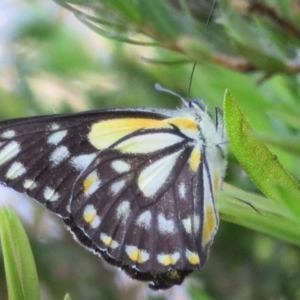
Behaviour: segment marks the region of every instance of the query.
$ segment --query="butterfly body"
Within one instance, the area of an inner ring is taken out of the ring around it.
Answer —
[[[62,218],[77,240],[94,253],[101,254],[106,261],[121,268],[133,278],[144,281],[148,281],[152,289],[163,289],[181,283],[187,274],[203,266],[219,222],[215,206],[214,194],[221,186],[226,166],[226,136],[220,111],[217,111],[217,120],[213,122],[202,101],[190,100],[183,109],[175,110],[153,109],[113,109],[94,111],[75,114],[34,117],[4,121],[0,122],[0,182],[32,197]]]

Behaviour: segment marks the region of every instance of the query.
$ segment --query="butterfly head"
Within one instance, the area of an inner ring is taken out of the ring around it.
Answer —
[[[217,107],[215,109],[215,118],[209,113],[207,107],[202,99],[193,99],[184,102],[184,109],[187,110],[188,114],[192,114],[194,118],[198,124],[200,134],[200,138],[203,143],[205,147],[209,148],[208,155],[212,157],[212,161],[221,166],[222,172],[225,175],[227,149],[228,145],[226,132],[225,125],[223,119],[223,110]]]

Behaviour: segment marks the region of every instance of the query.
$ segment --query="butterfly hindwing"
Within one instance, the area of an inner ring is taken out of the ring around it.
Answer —
[[[32,197],[55,213],[61,216],[75,237],[84,245],[95,253],[99,253],[110,263],[120,267],[134,279],[150,281],[153,289],[168,288],[175,284],[180,284],[186,275],[205,264],[210,245],[218,225],[218,217],[215,210],[213,193],[220,186],[223,175],[215,166],[213,161],[220,156],[214,142],[210,144],[206,142],[206,137],[199,124],[203,117],[210,119],[206,112],[195,114],[180,113],[164,110],[132,109],[118,109],[82,113],[78,114],[27,118],[0,122],[0,182]],[[207,145],[215,150],[207,155]],[[207,124],[216,130],[215,125]]]
[[[198,193],[194,189],[198,190],[197,182],[199,174],[192,174],[186,164],[192,149],[184,149],[180,160],[176,164],[177,170],[173,169],[173,177],[169,175],[169,182],[163,183],[164,189],[154,197],[147,198],[139,192],[134,179],[139,177],[141,171],[151,165],[143,160],[131,173],[127,168],[122,176],[115,177],[99,184],[99,188],[92,193],[84,195],[82,188],[83,179],[76,180],[79,185],[73,189],[79,191],[72,204],[72,214],[75,218],[74,222],[94,243],[96,248],[116,264],[125,268],[130,275],[136,272],[136,278],[154,281],[157,276],[161,280],[155,285],[162,288],[164,283],[168,286],[168,280],[172,273],[172,284],[181,282],[186,274],[199,267],[200,261],[203,265],[207,256],[205,252],[201,259],[198,255],[197,237],[200,233],[200,219],[201,211],[194,211],[199,208],[194,206],[193,202],[197,202],[192,195]],[[99,181],[107,171],[107,169],[120,164],[120,156],[116,158],[102,164],[97,162],[97,175],[95,179]],[[95,174],[95,169],[91,165],[91,170],[87,170],[82,178],[91,178],[91,174]],[[150,157],[152,164],[161,160],[159,155],[156,159]],[[174,278],[174,270],[168,271],[173,267],[179,270]],[[130,164],[130,159],[123,158],[126,163]],[[179,196],[181,201],[175,201]],[[168,156],[162,153],[162,157]],[[115,187],[119,186],[118,192]]]

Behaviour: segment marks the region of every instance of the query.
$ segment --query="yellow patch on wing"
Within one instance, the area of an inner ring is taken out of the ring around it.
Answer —
[[[188,137],[195,139],[198,137],[199,129],[198,131],[198,126],[195,120],[186,118],[179,117],[177,118],[172,118],[164,120],[163,122],[175,125],[182,133]]]
[[[94,206],[90,204],[86,206],[83,213],[83,218],[87,224],[88,223],[92,228],[96,228],[100,223],[100,218],[97,214],[97,212]]]
[[[149,258],[149,254],[147,251],[136,248],[138,247],[132,246],[126,246],[126,252],[129,257],[133,262],[142,263],[146,262]]]
[[[121,119],[116,119],[101,121],[92,125],[92,127],[88,135],[88,138],[91,144],[96,148],[100,150],[107,148],[122,138],[138,130],[148,128],[162,128],[166,126],[161,120],[150,119],[142,118],[119,118]]]
[[[218,173],[216,171],[213,177],[213,189],[215,193],[217,190],[219,190],[220,186],[220,177]]]
[[[138,130],[145,129],[145,130],[158,129],[173,129],[173,125],[179,128],[182,133],[191,138],[197,138],[198,134],[198,129],[197,124],[194,120],[186,118],[171,118],[163,120],[159,120],[147,118],[120,118],[118,119],[113,119],[109,120],[101,121],[92,125],[91,129],[88,135],[89,142],[98,150],[102,150],[107,148],[124,137]],[[172,138],[171,140],[169,136],[170,142],[172,144]],[[131,141],[135,143],[137,141],[133,140]],[[157,138],[153,134],[153,138]],[[151,141],[148,145],[152,145]],[[129,149],[125,151],[130,152]],[[168,139],[167,135],[166,137],[167,141]],[[135,148],[135,145],[131,146]]]
[[[197,172],[199,166],[201,161],[201,152],[200,148],[196,147],[195,147],[192,152],[190,156],[189,161],[190,168],[193,172]]]
[[[119,243],[118,242],[114,240],[109,236],[104,233],[101,233],[100,236],[100,238],[106,246],[111,248],[114,249],[118,247],[119,245]]]
[[[83,192],[85,195],[94,193],[98,188],[100,185],[100,181],[96,172],[95,170],[94,172],[90,173],[86,178],[83,183]]]
[[[178,260],[180,256],[179,252],[176,252],[172,254],[160,254],[157,256],[157,260],[158,260],[160,264],[165,265],[163,266],[175,265]]]
[[[198,254],[187,249],[186,252],[186,257],[190,263],[194,265],[199,264],[200,264],[200,259]]]
[[[203,247],[207,245],[207,243],[211,241],[213,233],[215,232],[217,225],[217,220],[214,208],[212,205],[207,205],[205,209],[205,213],[203,230],[203,234],[202,245]]]

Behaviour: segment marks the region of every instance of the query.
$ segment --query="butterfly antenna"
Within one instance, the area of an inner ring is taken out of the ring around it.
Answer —
[[[196,66],[196,63],[194,63],[191,74],[190,79],[188,92],[188,96],[187,99],[190,99],[190,95],[192,82],[193,77]],[[214,0],[213,3],[212,7],[209,14],[208,19],[206,23],[206,26],[207,28],[212,18],[213,13],[216,6],[216,0]]]
[[[196,67],[196,63],[194,63],[190,77],[188,92],[187,99],[190,99],[190,95],[192,82],[194,73]]]
[[[211,10],[209,14],[208,19],[206,23],[206,26],[207,28],[212,18],[213,13],[216,6],[216,0],[214,0],[213,3]]]
[[[188,103],[183,97],[176,93],[168,89],[164,88],[159,84],[157,84],[159,83],[155,84],[155,89],[158,91],[165,92],[172,95],[177,97],[180,98],[184,105],[188,107]]]

